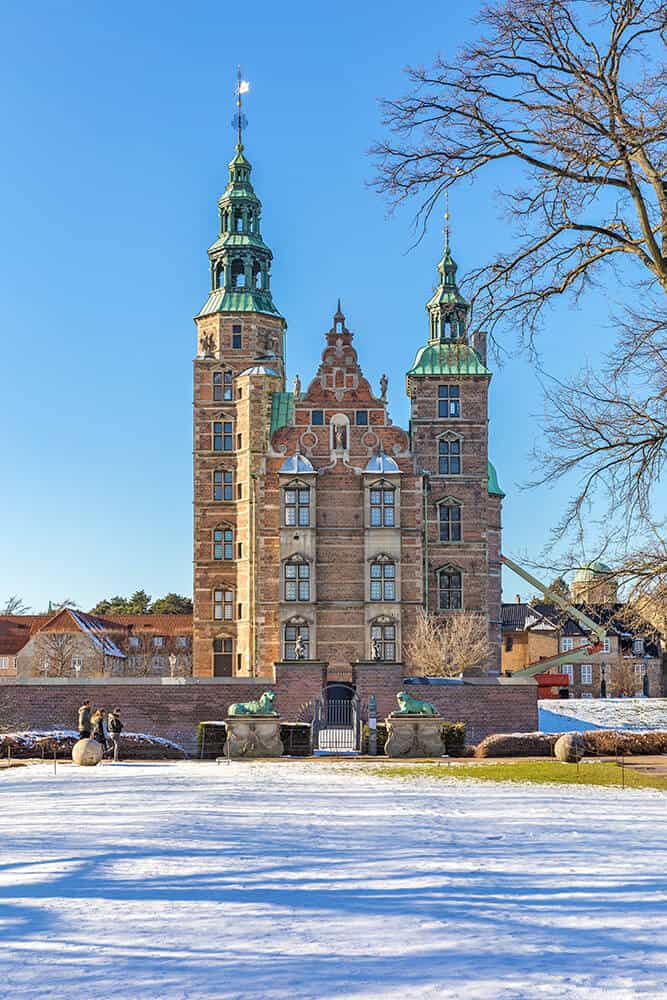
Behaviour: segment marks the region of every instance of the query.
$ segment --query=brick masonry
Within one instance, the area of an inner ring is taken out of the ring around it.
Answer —
[[[303,716],[303,706],[321,695],[326,676],[326,663],[303,662],[275,664],[276,681],[265,678],[190,679],[186,680],[120,679],[102,681],[36,680],[0,682],[0,730],[76,728],[78,706],[87,698],[97,707],[108,709],[120,706],[126,729],[172,739],[191,753],[195,751],[197,722],[224,719],[230,704],[257,698],[270,685],[276,689],[278,710],[285,721],[297,721]],[[413,696],[434,702],[448,721],[466,721],[471,739],[477,740],[493,732],[531,731],[537,729],[537,685],[506,685],[490,679],[481,679],[460,685],[411,684],[408,689]],[[380,719],[396,708],[396,693],[405,686],[401,664],[360,663],[354,666],[355,683],[362,702],[366,703],[370,694],[376,694]]]

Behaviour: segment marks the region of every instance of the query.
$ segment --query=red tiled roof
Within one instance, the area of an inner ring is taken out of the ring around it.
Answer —
[[[113,622],[130,627],[134,633],[148,632],[158,635],[173,635],[190,634],[192,630],[192,614],[142,614],[137,615],[129,615],[109,616]]]
[[[31,627],[27,624],[17,624],[11,621],[3,620],[0,619],[0,655],[7,655],[12,656],[17,654],[28,642],[31,636]]]

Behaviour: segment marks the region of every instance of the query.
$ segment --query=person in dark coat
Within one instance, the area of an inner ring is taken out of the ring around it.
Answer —
[[[123,729],[123,724],[120,717],[120,709],[116,708],[108,714],[107,727],[109,736],[113,746],[113,758],[114,762],[118,762],[119,758],[119,746],[120,736]]]
[[[91,717],[92,727],[92,738],[96,740],[102,745],[104,753],[106,753],[108,749],[108,745],[104,728],[104,709],[98,708]]]
[[[90,701],[85,701],[80,707],[78,711],[78,721],[79,739],[85,739],[90,738],[91,732],[91,705]]]

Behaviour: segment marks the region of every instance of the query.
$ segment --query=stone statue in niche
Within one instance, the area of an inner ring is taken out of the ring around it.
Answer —
[[[346,446],[346,426],[340,423],[334,426],[334,438],[336,450],[344,450]]]
[[[293,381],[293,392],[294,398],[298,400],[301,394],[301,382],[300,378],[298,374],[296,374]]]
[[[294,652],[296,660],[305,660],[305,645],[301,633],[298,633],[295,642],[295,647]]]
[[[200,350],[202,355],[208,357],[213,355],[215,346],[215,340],[212,333],[205,332],[202,335],[200,343]]]
[[[388,382],[387,374],[383,374],[380,379],[381,400],[386,400],[387,396]]]
[[[373,638],[371,642],[371,657],[372,661],[377,662],[382,660],[382,654],[380,640],[377,638]]]

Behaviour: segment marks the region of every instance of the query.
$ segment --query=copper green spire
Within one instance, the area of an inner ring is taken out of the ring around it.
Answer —
[[[456,282],[457,265],[451,253],[448,198],[446,194],[446,201],[443,256],[438,264],[439,280],[436,290],[426,306],[430,321],[429,342],[454,341],[465,341],[469,308],[469,304],[462,295]]]
[[[236,90],[237,110],[232,122],[237,134],[236,152],[228,167],[229,179],[224,192],[218,201],[220,226],[218,238],[208,250],[211,275],[211,293],[199,316],[220,312],[256,312],[280,315],[273,302],[270,287],[271,249],[264,243],[261,233],[261,202],[255,193],[250,178],[252,167],[245,155],[242,136],[246,121],[241,109],[241,95],[249,90],[247,82],[242,80],[239,67]]]

